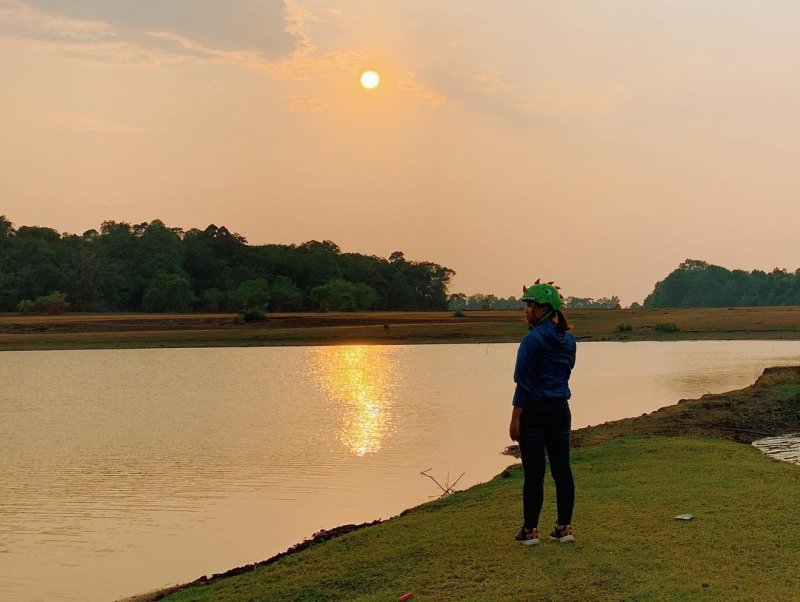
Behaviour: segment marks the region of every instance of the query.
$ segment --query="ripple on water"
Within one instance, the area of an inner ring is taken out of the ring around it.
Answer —
[[[776,459],[800,465],[800,433],[794,433],[778,436],[765,438],[754,441],[752,445],[759,449],[764,453]]]

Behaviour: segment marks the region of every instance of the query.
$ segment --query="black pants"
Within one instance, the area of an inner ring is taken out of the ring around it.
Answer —
[[[554,400],[534,404],[523,409],[521,417],[519,448],[524,471],[523,502],[524,523],[526,528],[537,527],[543,501],[543,485],[545,470],[545,451],[549,460],[551,473],[555,482],[559,525],[571,524],[575,495],[574,482],[569,460],[569,446],[571,423],[571,414],[567,400]]]

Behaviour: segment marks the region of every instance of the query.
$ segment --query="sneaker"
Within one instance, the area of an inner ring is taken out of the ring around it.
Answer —
[[[575,542],[575,539],[572,533],[571,526],[569,525],[559,526],[561,525],[555,525],[553,530],[549,537],[551,541],[563,543]]]
[[[539,544],[538,532],[537,528],[527,529],[523,526],[522,526],[519,532],[515,537],[515,540],[525,545],[535,545]]]

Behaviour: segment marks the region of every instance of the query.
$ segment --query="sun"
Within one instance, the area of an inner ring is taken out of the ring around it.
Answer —
[[[380,83],[380,77],[378,73],[371,70],[369,70],[362,73],[360,78],[360,82],[363,88],[368,90],[372,90],[378,87]]]

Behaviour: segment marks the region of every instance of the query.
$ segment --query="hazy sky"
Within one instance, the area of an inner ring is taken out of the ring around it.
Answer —
[[[519,295],[521,285],[539,277],[559,283],[566,295],[599,297],[618,294],[625,304],[641,299],[686,257],[735,268],[800,268],[800,175],[800,1],[721,0],[447,1],[395,0],[0,0],[0,212],[17,225],[45,225],[78,234],[107,220],[138,222],[156,219],[185,228],[224,225],[256,244],[331,239],[344,250],[384,256],[401,249],[411,259],[435,261],[458,271],[452,291]],[[381,73],[382,85],[372,92],[359,87],[359,74],[368,67]]]

